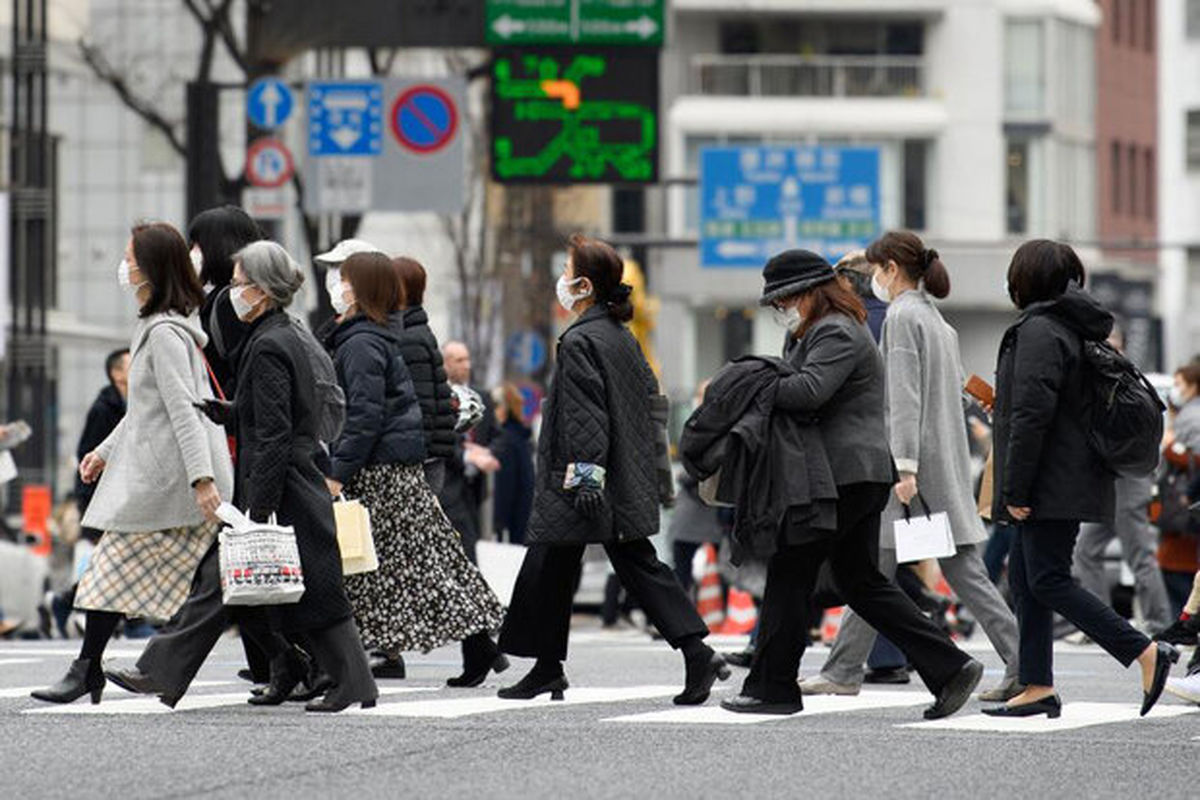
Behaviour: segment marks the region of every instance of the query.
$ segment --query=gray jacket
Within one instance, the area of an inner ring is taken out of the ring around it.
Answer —
[[[964,380],[957,334],[941,315],[923,288],[902,293],[889,307],[881,339],[881,349],[884,355],[890,446],[898,471],[916,473],[919,491],[932,512],[947,512],[957,545],[983,542],[987,537],[975,502],[962,396]],[[903,507],[893,493],[883,517],[880,546],[895,547],[893,522],[903,517]],[[913,512],[924,511],[919,501],[914,500]]]
[[[1200,397],[1191,400],[1180,409],[1172,423],[1172,427],[1177,441],[1192,450],[1200,452]]]
[[[107,463],[83,522],[86,527],[119,532],[147,532],[201,524],[205,520],[194,499],[192,484],[202,478],[213,478],[222,499],[232,499],[233,470],[225,432],[207,420],[192,404],[213,396],[200,348],[208,342],[195,315],[187,317],[165,312],[139,320],[132,342],[127,413],[119,425],[95,450]]]

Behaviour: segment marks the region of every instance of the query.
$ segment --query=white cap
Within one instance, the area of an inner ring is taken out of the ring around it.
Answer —
[[[381,249],[361,239],[347,239],[340,242],[328,252],[316,256],[314,260],[328,264],[340,264],[352,255],[363,253],[383,253]]]

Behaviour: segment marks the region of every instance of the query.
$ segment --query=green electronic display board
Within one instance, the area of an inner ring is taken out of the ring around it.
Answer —
[[[498,45],[553,44],[624,45],[662,46],[665,0],[486,0],[486,39],[489,44]]]
[[[659,88],[657,51],[646,49],[596,50],[573,48],[557,50],[500,50],[495,54],[492,79],[492,170],[495,180],[506,183],[637,183],[657,181]]]

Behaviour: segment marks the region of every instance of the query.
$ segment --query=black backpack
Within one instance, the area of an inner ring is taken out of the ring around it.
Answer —
[[[1158,465],[1164,426],[1163,416],[1166,409],[1157,392],[1145,377],[1128,359],[1107,343],[1096,341],[1083,341],[1083,354],[1086,378],[1085,423],[1091,448],[1114,474],[1127,477],[1144,477],[1154,472]]]

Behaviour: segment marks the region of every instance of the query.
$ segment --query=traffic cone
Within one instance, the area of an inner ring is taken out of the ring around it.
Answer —
[[[730,588],[725,613],[725,621],[718,632],[723,635],[742,635],[749,634],[753,629],[756,623],[758,615],[751,594],[735,588]]]
[[[830,645],[835,641],[839,632],[843,619],[845,607],[842,606],[826,609],[823,619],[821,629],[821,635],[823,643]]]
[[[697,604],[697,611],[711,631],[715,632],[722,624],[724,617],[724,607],[721,584],[718,569],[717,552],[713,544],[704,544],[705,569],[699,584]]]

